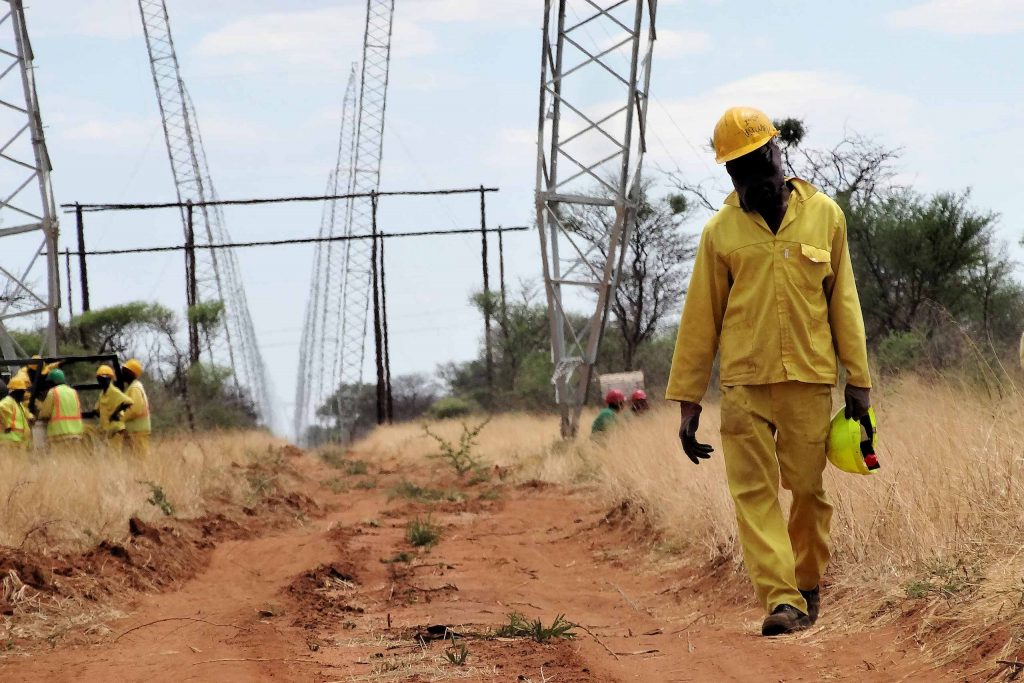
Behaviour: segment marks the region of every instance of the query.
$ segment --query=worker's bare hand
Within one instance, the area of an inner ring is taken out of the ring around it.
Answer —
[[[696,438],[696,433],[699,426],[699,417],[702,409],[699,404],[683,401],[680,405],[681,420],[680,424],[679,435],[683,450],[689,459],[695,464],[700,464],[701,459],[709,459],[714,450],[710,445],[699,442]]]

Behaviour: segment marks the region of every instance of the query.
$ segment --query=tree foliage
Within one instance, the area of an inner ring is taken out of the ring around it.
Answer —
[[[696,252],[696,238],[682,230],[681,224],[692,208],[684,195],[671,195],[660,201],[650,199],[649,184],[641,191],[634,225],[630,231],[618,284],[611,301],[612,329],[621,340],[621,369],[632,370],[640,347],[663,329],[666,319],[676,316],[685,291],[691,262]],[[593,249],[592,267],[599,272],[604,269],[607,256],[608,236],[615,220],[615,213],[604,206],[574,206],[564,220],[566,226],[585,240]]]

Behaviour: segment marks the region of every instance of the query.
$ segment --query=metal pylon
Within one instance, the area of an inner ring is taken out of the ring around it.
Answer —
[[[300,348],[294,427],[297,439],[304,440],[308,426],[325,421],[317,413],[337,388],[336,365],[341,346],[342,287],[341,266],[345,252],[344,244],[339,242],[317,243]],[[357,106],[357,64],[353,63],[343,99],[341,123],[335,166],[329,175],[326,194],[335,195],[347,193],[351,185]],[[332,200],[324,204],[319,233],[320,238],[339,236],[347,227],[351,211],[351,200]]]
[[[320,306],[321,316],[307,317],[306,326],[316,344],[322,345],[321,350],[307,349],[304,358],[309,359],[299,367],[295,425],[298,438],[303,438],[309,425],[319,421],[328,429],[336,428],[338,438],[348,439],[359,416],[355,391],[342,392],[336,416],[318,416],[315,411],[342,386],[353,388],[362,383],[371,290],[371,244],[366,240],[351,240],[321,253],[314,265],[320,291],[313,291],[311,305]],[[358,92],[354,114],[354,133],[350,147],[345,141],[345,114],[334,183],[340,190],[347,174],[347,194],[369,194],[379,190],[394,8],[394,0],[368,0]],[[342,235],[369,234],[373,229],[373,200],[367,196],[336,203],[327,216],[333,230],[343,216]],[[344,153],[350,154],[346,164],[341,161]]]
[[[363,48],[358,110],[350,188],[351,194],[375,192],[379,190],[394,8],[394,0],[368,0]],[[371,289],[371,245],[366,239],[345,242],[342,270],[342,288],[341,343],[333,377],[337,378],[336,386],[353,387],[362,383],[365,356]],[[346,235],[371,233],[373,229],[373,201],[368,196],[351,200],[345,231]],[[352,427],[359,418],[355,396],[357,392],[351,391],[347,400],[341,403],[338,423],[344,437],[350,436]]]
[[[0,193],[0,238],[4,239],[0,252],[0,355],[5,358],[20,357],[40,350],[54,356],[57,351],[57,314],[60,305],[57,252],[58,224],[50,179],[51,165],[46,146],[34,78],[33,53],[25,23],[25,15],[22,0],[3,0],[0,5],[0,105]],[[20,349],[8,333],[7,322],[22,316],[45,316],[45,337],[42,349]]]
[[[536,176],[536,210],[550,323],[555,392],[560,411],[562,436],[568,438],[576,434],[608,312],[610,296],[617,286],[622,259],[635,218],[643,156],[657,0],[545,0]],[[609,230],[596,241],[583,241],[567,220],[566,207],[587,206],[609,212]],[[575,325],[568,311],[588,307],[590,315],[576,317]],[[595,266],[594,254],[604,253],[604,268]]]
[[[179,201],[200,203],[216,200],[194,107],[182,79],[164,0],[138,0],[169,159]],[[197,249],[196,254],[196,274],[198,302],[220,302],[224,307],[224,323],[211,338],[203,340],[208,361],[232,371],[236,387],[247,388],[263,423],[273,425],[273,403],[264,364],[259,350],[236,258],[231,250]],[[194,209],[195,243],[199,245],[231,242],[220,207],[199,206]],[[187,226],[187,209],[181,209],[182,226]]]

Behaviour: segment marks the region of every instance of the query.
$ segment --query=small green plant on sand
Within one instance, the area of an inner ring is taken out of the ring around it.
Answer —
[[[433,524],[429,516],[424,519],[418,517],[408,523],[406,534],[407,540],[413,545],[419,547],[426,547],[434,545],[439,539],[441,531],[439,527]]]
[[[318,452],[318,457],[327,465],[333,468],[341,468],[345,463],[345,452],[337,449],[326,449]]]
[[[491,419],[487,418],[483,422],[471,427],[465,423],[461,423],[462,433],[457,443],[446,439],[432,431],[427,425],[423,425],[424,432],[438,443],[441,452],[430,456],[447,461],[460,477],[470,472],[483,472],[486,468],[486,464],[472,452],[476,444],[475,440]]]
[[[150,481],[139,481],[137,482],[148,487],[150,491],[150,496],[147,500],[147,502],[161,510],[164,515],[169,516],[174,515],[174,509],[161,486],[154,482]]]
[[[350,475],[365,475],[368,471],[368,466],[366,462],[362,460],[349,460],[344,462],[343,466],[346,473]]]
[[[494,634],[499,637],[522,638],[529,638],[539,643],[544,643],[552,639],[573,639],[576,635],[573,629],[577,626],[571,622],[565,620],[564,615],[558,615],[550,626],[545,627],[540,619],[528,619],[521,614],[516,612],[507,614],[508,622],[499,628]]]
[[[445,657],[449,663],[458,666],[464,666],[468,658],[469,650],[467,646],[463,643],[447,648],[444,652]]]
[[[339,477],[335,477],[323,481],[320,483],[334,493],[342,493],[347,491],[349,487],[347,481]]]
[[[443,501],[456,502],[466,499],[464,495],[458,490],[446,490],[423,487],[407,480],[402,480],[399,484],[391,489],[389,493],[389,498],[401,498],[418,502],[427,503]]]

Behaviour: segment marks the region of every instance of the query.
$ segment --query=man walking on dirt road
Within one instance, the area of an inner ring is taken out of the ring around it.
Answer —
[[[822,484],[831,411],[831,389],[838,381],[837,354],[847,373],[845,396],[847,417],[860,418],[868,412],[870,382],[863,320],[848,249],[845,216],[837,204],[804,180],[784,177],[776,127],[763,112],[745,106],[728,109],[714,129],[715,160],[724,164],[735,189],[703,231],[679,328],[666,397],[681,403],[680,439],[685,453],[695,465],[712,454],[713,448],[696,440],[702,401],[708,385],[716,352],[720,352],[722,444],[729,488],[735,505],[739,538],[750,577],[767,614],[761,629],[764,635],[779,635],[808,628],[818,618],[819,586],[830,557],[829,532],[832,510]],[[787,527],[778,497],[779,480],[794,496]]]

